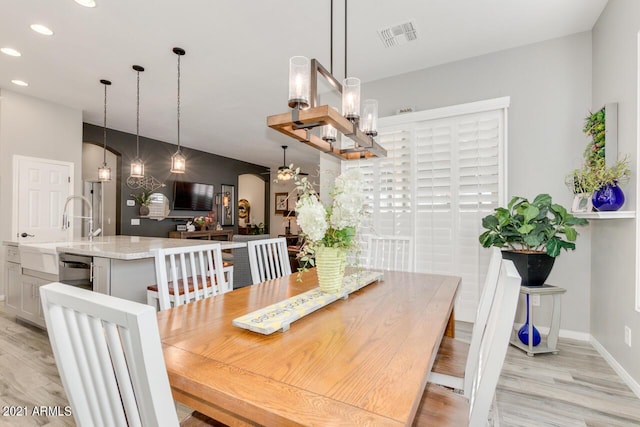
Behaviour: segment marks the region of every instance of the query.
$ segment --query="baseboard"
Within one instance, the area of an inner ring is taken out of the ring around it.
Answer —
[[[589,333],[570,330],[560,329],[558,333],[559,333],[559,338],[564,338],[582,341],[590,342],[592,337]],[[549,327],[543,326],[535,326],[536,328],[541,334],[546,335],[549,333]],[[514,328],[519,329],[522,325],[522,323],[514,324]]]
[[[592,336],[591,337],[590,342],[597,351],[614,370],[621,378],[630,388],[637,397],[640,398],[640,384],[633,379],[628,373],[602,345]]]

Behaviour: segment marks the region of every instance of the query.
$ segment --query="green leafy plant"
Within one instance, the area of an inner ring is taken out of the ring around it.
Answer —
[[[605,109],[604,107],[594,113],[590,113],[585,119],[583,130],[588,136],[591,136],[592,140],[587,146],[584,153],[584,156],[588,164],[593,164],[600,159],[604,159],[605,155],[605,136],[606,132],[605,125]]]
[[[607,168],[604,158],[598,158],[590,162],[586,162],[582,169],[577,169],[569,173],[566,177],[565,182],[569,188],[574,194],[591,193],[607,185],[624,184],[628,181],[630,174],[629,161],[627,157],[617,161],[613,166]]]
[[[144,189],[141,193],[137,194],[133,194],[133,192],[130,196],[141,206],[147,206],[150,204],[152,191],[150,190]]]
[[[534,252],[545,252],[550,256],[555,257],[559,255],[562,249],[569,250],[575,250],[575,243],[578,233],[574,227],[587,224],[585,219],[576,217],[569,213],[562,205],[552,203],[552,198],[547,194],[540,194],[531,202],[523,197],[517,196],[513,197],[506,208],[496,208],[493,213],[482,219],[482,227],[488,230],[480,235],[479,240],[483,247],[507,247],[513,251]]]

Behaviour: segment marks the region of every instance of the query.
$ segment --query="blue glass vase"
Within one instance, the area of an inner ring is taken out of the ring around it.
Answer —
[[[526,316],[526,321],[522,327],[518,330],[518,336],[521,342],[526,345],[529,345],[529,323],[530,319],[529,314],[529,293],[526,296],[526,305],[527,309]],[[541,336],[538,330],[532,324],[532,333],[533,337],[532,341],[532,345],[535,346],[539,345],[541,341]]]
[[[598,211],[617,211],[623,206],[625,199],[623,192],[617,184],[606,185],[593,193],[592,200],[594,209]]]

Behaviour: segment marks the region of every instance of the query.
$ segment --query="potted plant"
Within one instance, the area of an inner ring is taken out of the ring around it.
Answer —
[[[208,229],[208,227],[213,225],[213,218],[208,216],[199,216],[194,218],[192,222],[197,226],[198,226],[199,230],[203,230],[203,231]]]
[[[594,113],[590,113],[585,119],[585,123],[583,127],[583,132],[592,138],[585,149],[584,156],[586,160],[587,164],[591,164],[599,159],[603,159],[605,155],[606,130],[605,125],[605,109],[604,107]]]
[[[151,201],[151,190],[145,189],[139,194],[130,194],[134,199],[140,206],[139,214],[142,216],[150,215],[149,214],[150,211],[148,206]]]
[[[542,286],[551,271],[556,257],[564,250],[575,249],[575,242],[578,234],[574,226],[588,224],[585,219],[575,217],[560,205],[552,203],[552,198],[547,194],[540,194],[531,202],[523,197],[517,196],[512,198],[507,208],[497,207],[493,213],[482,219],[482,226],[487,230],[480,235],[479,240],[483,247],[489,247],[494,246],[507,249],[502,252],[503,258],[512,260],[522,278],[522,285],[529,286]]]
[[[614,211],[620,209],[625,201],[624,194],[619,186],[627,182],[630,174],[628,157],[616,161],[613,166],[607,167],[603,157],[598,157],[586,162],[582,169],[576,169],[566,176],[566,182],[570,189],[578,196],[577,191],[581,191],[580,197],[584,197],[585,193],[589,195],[593,206],[599,211]],[[576,204],[574,200],[573,212],[585,211],[581,209],[576,209]]]

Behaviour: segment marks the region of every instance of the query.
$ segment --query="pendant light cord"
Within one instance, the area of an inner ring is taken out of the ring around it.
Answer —
[[[178,54],[177,77],[178,77],[177,84],[177,130],[178,134],[177,137],[178,147],[178,151],[180,151],[180,60],[181,56],[182,55]]]
[[[103,165],[106,165],[106,155],[107,125],[107,84],[104,84],[104,111],[103,124],[104,122],[103,129]]]
[[[330,72],[332,76],[333,74],[333,56],[334,58],[333,51],[333,14],[334,16],[333,7],[333,0],[331,0],[330,3]]]
[[[344,67],[344,79],[348,78],[347,69],[347,6],[348,0],[345,0],[345,8],[344,12],[345,16],[344,20],[345,30],[345,45],[344,49],[345,53]]]
[[[139,115],[140,109],[140,71],[137,71],[137,104],[136,131],[136,159],[139,159],[139,123],[140,119]]]

